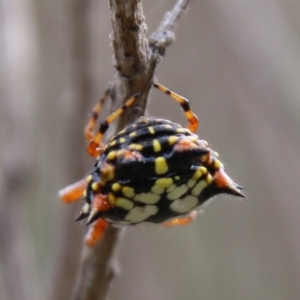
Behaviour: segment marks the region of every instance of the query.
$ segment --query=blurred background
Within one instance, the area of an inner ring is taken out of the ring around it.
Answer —
[[[299,197],[300,99],[300,2],[296,0],[193,0],[179,22],[176,31],[176,42],[169,48],[157,71],[157,81],[188,98],[201,121],[199,133],[219,153],[228,174],[243,187],[247,198],[242,201],[233,197],[217,196],[193,223],[184,227],[162,228],[154,225],[128,228],[124,234],[119,255],[120,274],[114,281],[109,294],[111,300],[167,299],[178,300],[244,300],[261,299],[265,300],[300,299],[300,201]],[[85,153],[83,129],[91,109],[113,76],[110,15],[108,1],[74,0],[46,1],[18,0],[0,1],[0,206],[0,299],[7,300],[69,299],[78,265],[85,225],[72,222],[82,203],[68,205],[61,203],[57,196],[57,190],[87,174],[94,161]],[[186,124],[178,105],[156,91],[152,91],[148,113]],[[156,29],[165,12],[173,7],[175,0],[142,1],[149,35]]]

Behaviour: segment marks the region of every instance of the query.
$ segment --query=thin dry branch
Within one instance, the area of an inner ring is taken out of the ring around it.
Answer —
[[[119,130],[145,112],[149,91],[151,87],[157,64],[158,64],[167,47],[174,41],[174,28],[179,18],[187,7],[189,0],[178,0],[171,12],[167,12],[157,31],[152,34],[148,44],[145,34],[146,28],[145,20],[142,9],[142,4],[140,0],[110,0],[111,16],[113,32],[112,37],[112,42],[114,51],[116,74],[112,86],[112,98],[113,102],[112,109],[120,106],[132,95],[137,92],[141,94],[139,101],[136,106],[128,110],[120,117],[118,126],[115,128],[115,132]],[[100,299],[106,299],[110,283],[115,273],[115,257],[120,241],[121,230],[110,226],[101,240],[94,248],[89,249],[84,246],[81,259],[81,264],[74,292],[73,299],[79,300]]]
[[[121,77],[133,78],[135,75],[144,71],[147,65],[148,53],[148,45],[146,37],[146,26],[144,19],[142,8],[142,4],[140,1],[132,0],[127,1],[119,0],[110,0],[111,17],[113,32],[111,37],[114,51],[115,63],[115,67]]]
[[[153,58],[152,59],[156,58],[158,53],[160,56],[164,55],[167,46],[169,46],[175,39],[174,31],[176,24],[180,17],[187,7],[189,2],[188,0],[179,0],[176,4],[171,12],[167,12],[163,20],[156,31],[152,33],[151,37],[149,40],[149,45],[153,50],[152,54]]]

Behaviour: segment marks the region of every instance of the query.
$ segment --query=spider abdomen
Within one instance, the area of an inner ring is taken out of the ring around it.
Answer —
[[[168,120],[142,117],[138,121],[124,129],[108,142],[96,163],[91,173],[93,179],[87,187],[87,202],[91,204],[93,195],[98,191],[93,191],[92,186],[95,181],[101,181],[101,194],[106,195],[111,208],[97,216],[121,223],[134,224],[147,221],[148,222],[160,223],[176,216],[187,214],[208,199],[219,192],[212,180],[216,170],[214,166],[217,159],[214,152],[207,147],[207,143],[185,128]],[[208,156],[211,162],[204,163]]]

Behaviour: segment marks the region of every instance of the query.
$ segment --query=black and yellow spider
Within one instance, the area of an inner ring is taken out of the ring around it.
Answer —
[[[90,173],[86,178],[67,187],[60,191],[60,197],[66,202],[73,202],[84,196],[85,201],[77,221],[88,217],[87,224],[92,224],[86,238],[86,244],[92,246],[100,238],[108,223],[132,225],[144,222],[161,223],[165,225],[188,224],[194,217],[196,208],[215,195],[223,193],[244,197],[239,186],[225,173],[223,165],[218,159],[218,154],[209,148],[207,142],[199,138],[195,133],[198,128],[199,122],[197,117],[190,108],[188,100],[181,96],[154,82],[154,87],[169,95],[180,104],[189,123],[187,128],[168,120],[151,117],[141,117],[135,122],[118,133],[104,145],[101,142],[104,134],[112,122],[130,106],[134,103],[139,95],[134,95],[119,109],[110,115],[105,121],[101,123],[98,131],[94,136],[93,132],[96,125],[99,113],[105,100],[109,95],[109,89],[103,96],[93,110],[93,114],[85,129],[85,136],[89,143],[86,151],[91,155],[96,157],[96,161]]]

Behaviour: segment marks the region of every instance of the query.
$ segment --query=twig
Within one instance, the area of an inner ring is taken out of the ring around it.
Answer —
[[[79,271],[79,278],[75,287],[73,299],[79,300],[86,299],[105,299],[109,288],[110,283],[117,271],[116,261],[115,257],[117,253],[118,247],[120,244],[120,240],[121,230],[111,226],[109,226],[101,240],[94,248],[91,248],[84,246],[81,258],[81,265]]]
[[[115,128],[115,132],[119,130],[129,123],[135,120],[138,116],[143,115],[145,110],[149,91],[151,87],[156,67],[160,60],[166,49],[174,40],[174,35],[173,31],[176,23],[188,4],[189,0],[178,0],[172,11],[167,13],[164,19],[156,32],[152,34],[149,44],[145,37],[146,29],[142,8],[141,0],[110,0],[111,15],[113,32],[112,37],[112,42],[114,50],[115,66],[117,73],[112,84],[112,99],[113,103],[112,108],[118,107],[132,95],[138,91],[141,95],[139,102],[136,107],[129,109],[120,117],[118,126]],[[120,240],[121,230],[110,226],[109,227],[99,243],[93,248],[89,249],[84,247],[82,252],[81,265],[78,276],[73,299],[79,300],[100,299],[106,299],[110,283],[115,273],[115,257]]]
[[[110,0],[110,5],[113,31],[112,36],[112,41],[115,59],[115,67],[121,77],[131,78],[142,72],[143,73],[147,65],[148,44],[146,38],[146,26],[143,14],[141,1],[133,0],[126,1],[120,0]]]
[[[156,31],[152,34],[149,40],[149,45],[153,50],[153,55],[152,59],[157,59],[157,53],[162,56],[165,52],[167,46],[168,46],[175,40],[174,29],[177,22],[182,14],[188,6],[189,0],[179,0],[176,4],[171,12],[167,12],[163,20]]]

